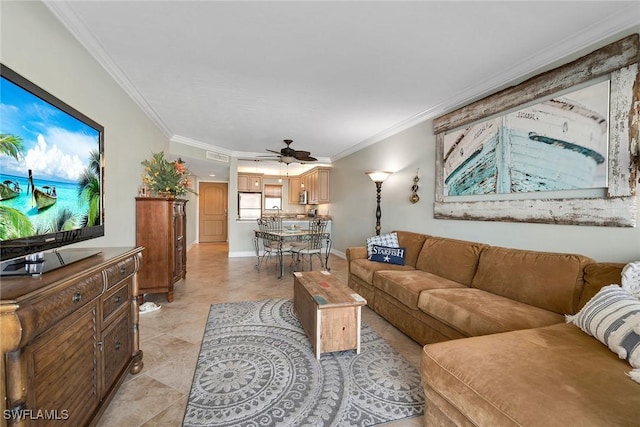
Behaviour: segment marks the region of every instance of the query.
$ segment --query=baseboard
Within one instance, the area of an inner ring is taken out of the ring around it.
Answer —
[[[256,257],[256,255],[255,251],[245,251],[231,252],[231,250],[228,254],[229,259],[230,258],[241,257]]]

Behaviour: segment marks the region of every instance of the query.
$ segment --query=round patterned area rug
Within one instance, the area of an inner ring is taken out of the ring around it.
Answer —
[[[182,426],[256,426],[366,426],[421,415],[424,409],[424,400],[419,372],[363,322],[361,336],[361,352],[349,351],[325,353],[317,360],[305,333],[294,312],[292,300],[271,299],[271,300],[216,304],[211,308]]]

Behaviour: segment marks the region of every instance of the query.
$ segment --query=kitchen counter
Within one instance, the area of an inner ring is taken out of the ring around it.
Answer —
[[[253,245],[253,240],[255,236],[255,230],[258,229],[257,219],[236,219],[234,225],[235,229],[234,244],[230,244],[229,257],[246,257],[251,256],[255,257],[255,249]],[[283,228],[291,228],[294,224],[297,228],[306,229],[309,225],[309,221],[314,219],[305,215],[299,217],[294,214],[286,215],[282,215],[283,223]],[[331,233],[332,225],[332,217],[325,215],[318,215],[317,218],[325,219],[328,221],[326,231]]]
[[[309,217],[305,215],[300,214],[298,215],[281,215],[280,217],[282,218],[283,224],[287,223],[296,222],[308,222],[314,219],[324,219],[328,221],[332,221],[332,217],[327,215],[319,215],[315,217]],[[236,219],[237,222],[253,222],[255,223],[258,219]],[[265,215],[265,217],[269,217],[269,215]]]

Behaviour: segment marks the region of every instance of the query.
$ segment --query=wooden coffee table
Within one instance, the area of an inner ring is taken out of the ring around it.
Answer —
[[[367,301],[328,272],[324,271],[294,272],[294,308],[313,347],[316,358],[320,358],[321,353],[355,349],[358,355],[360,351],[360,340],[361,308]]]

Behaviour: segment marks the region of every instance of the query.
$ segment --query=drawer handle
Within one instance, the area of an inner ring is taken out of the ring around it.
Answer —
[[[117,294],[114,298],[115,305],[116,304],[120,304],[121,300],[121,297],[118,295]]]
[[[73,303],[77,303],[76,304],[80,302],[82,298],[82,296],[80,292],[75,292],[73,296]]]
[[[121,344],[120,342],[116,342],[115,346],[115,350],[119,350],[121,348]]]
[[[120,273],[121,275],[125,275],[126,273],[126,267],[121,267],[120,269]]]

